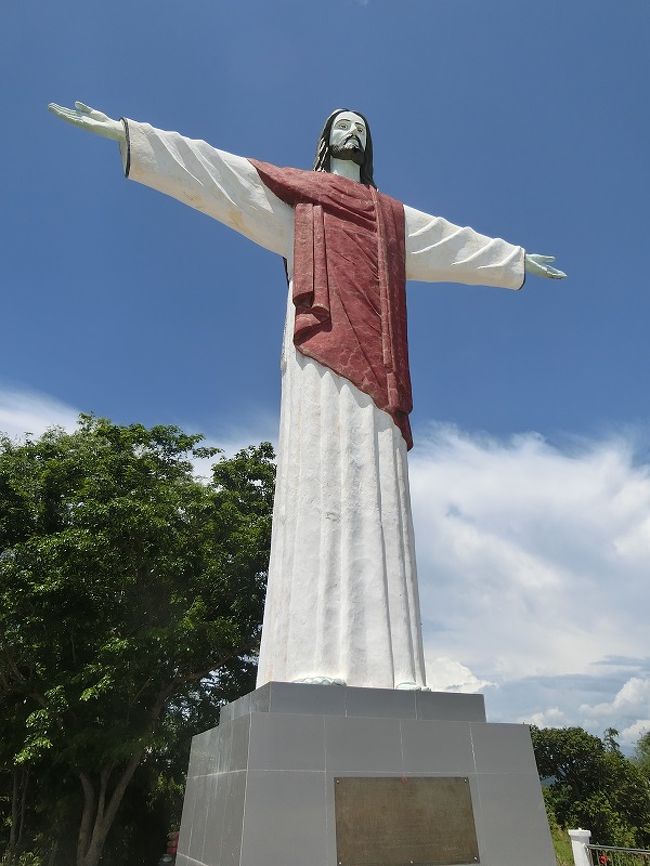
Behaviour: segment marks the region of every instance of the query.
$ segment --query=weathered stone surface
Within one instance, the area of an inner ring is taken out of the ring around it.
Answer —
[[[187,866],[336,866],[341,858],[337,828],[336,779],[446,779],[469,787],[473,826],[479,859],[484,866],[521,866],[524,851],[526,866],[554,866],[554,856],[527,726],[485,723],[482,696],[366,689],[281,683],[270,683],[224,708],[219,727],[194,738],[188,774],[178,861]],[[451,851],[449,863],[457,863],[459,834],[446,838],[441,823],[430,832],[440,848]],[[426,820],[418,819],[420,847],[426,845]],[[444,854],[438,849],[433,863],[445,863]],[[379,862],[407,866],[385,857]],[[432,822],[441,808],[432,809]]]

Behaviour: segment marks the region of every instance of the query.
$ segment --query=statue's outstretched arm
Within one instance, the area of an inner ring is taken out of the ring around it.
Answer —
[[[94,109],[76,100],[74,109],[60,106],[54,103],[48,104],[48,109],[58,117],[78,127],[103,137],[111,139],[123,144],[126,140],[126,135],[124,125],[121,121],[112,119],[102,112]]]
[[[290,255],[293,242],[294,214],[293,208],[275,196],[262,182],[256,169],[248,159],[216,149],[204,141],[188,139],[173,131],[158,130],[149,125],[130,120],[114,120],[107,115],[80,102],[75,102],[73,109],[50,103],[49,110],[58,117],[76,126],[119,143],[125,172],[131,179],[171,196],[232,228],[261,246],[286,258]]]
[[[525,259],[525,269],[527,273],[531,273],[535,275],[555,279],[561,279],[567,277],[564,272],[551,266],[550,263],[555,261],[555,257],[536,254],[526,254]]]

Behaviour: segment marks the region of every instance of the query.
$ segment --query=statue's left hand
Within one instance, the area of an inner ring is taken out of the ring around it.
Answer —
[[[526,254],[525,259],[525,269],[527,273],[531,273],[540,276],[553,279],[561,279],[567,277],[566,273],[549,265],[555,261],[555,257],[536,254]]]

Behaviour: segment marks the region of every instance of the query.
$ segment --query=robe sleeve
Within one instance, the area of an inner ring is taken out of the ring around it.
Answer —
[[[440,217],[432,216],[405,206],[406,260],[406,277],[413,280],[449,282],[500,287],[515,290],[522,288],[525,280],[525,250],[519,246],[515,246],[499,238],[491,238],[480,234],[468,227],[459,227]]]
[[[204,141],[189,139],[175,132],[157,130],[148,124],[123,119],[126,131],[126,144],[120,148],[126,177],[171,196],[229,226],[261,246],[286,258],[290,255],[293,243],[294,212],[292,207],[281,200],[262,183],[256,170],[247,159],[214,148]]]

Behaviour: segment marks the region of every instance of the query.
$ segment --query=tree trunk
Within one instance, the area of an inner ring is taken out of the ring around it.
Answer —
[[[2,859],[3,866],[9,866],[13,863],[15,854],[18,837],[19,809],[19,789],[20,791],[19,779],[20,769],[14,765],[12,783],[11,813],[10,826],[10,832],[8,844]]]
[[[48,862],[48,866],[55,866],[57,853],[58,851],[59,840],[58,838],[54,840],[51,848]]]
[[[89,845],[92,822],[96,809],[94,788],[88,776],[84,773],[80,771],[79,776],[83,791],[84,799],[82,814],[77,843],[77,853],[76,860],[77,866],[84,866],[84,858]]]
[[[118,779],[106,806],[108,784],[113,771],[114,765],[105,766],[100,773],[100,789],[96,796],[92,783],[84,772],[79,773],[84,795],[84,805],[77,846],[77,866],[98,866],[106,839],[127,788],[144,754],[142,747],[132,755]],[[171,690],[170,687],[159,694],[149,714],[152,725],[158,720]]]
[[[77,866],[98,866],[106,839],[129,783],[142,758],[143,749],[133,755],[118,779],[106,805],[108,784],[112,771],[112,767],[105,767],[101,770],[99,791],[95,797],[95,790],[85,774],[79,773],[84,791],[84,809],[79,833],[77,851]],[[87,808],[88,801],[86,790],[92,791],[92,800],[90,808]]]
[[[29,769],[26,769],[23,774],[23,783],[20,805],[17,839],[17,845],[20,846],[22,841],[25,819],[27,790],[30,778],[30,773]]]

